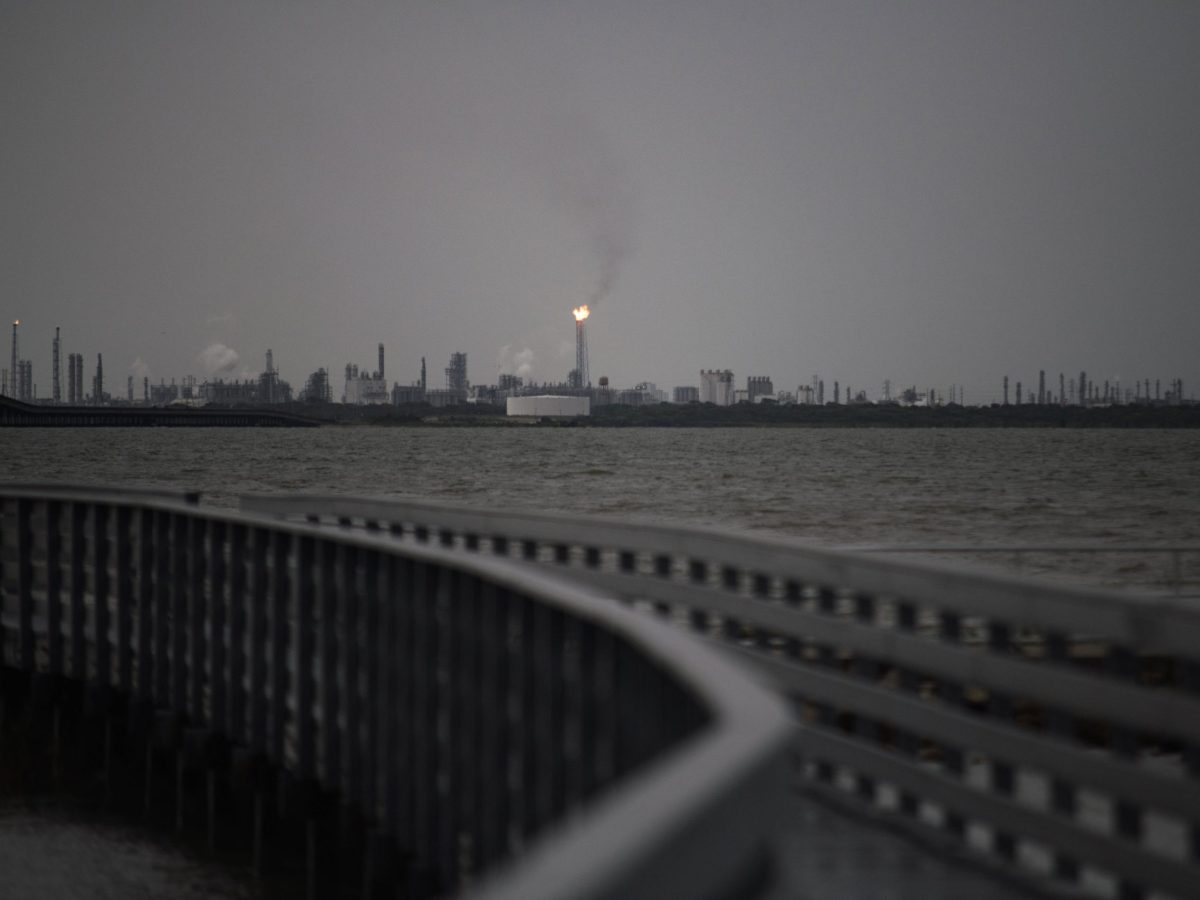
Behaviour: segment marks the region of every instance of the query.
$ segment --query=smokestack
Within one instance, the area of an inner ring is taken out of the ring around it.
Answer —
[[[55,337],[53,343],[53,362],[52,385],[52,397],[53,401],[57,406],[61,401],[60,362],[60,327],[56,327]]]
[[[423,396],[427,388],[426,374],[426,361],[425,357],[421,357],[421,366],[420,385]]]
[[[74,393],[74,397],[72,402],[76,405],[82,405],[84,400],[83,361],[82,353],[73,354]]]
[[[102,405],[104,392],[103,387],[103,377],[102,354],[98,354],[96,372],[94,380],[93,393],[93,405]]]
[[[1046,402],[1045,375],[1044,369],[1039,371],[1038,396],[1037,405],[1044,405]]]
[[[1009,405],[1009,379],[1007,375],[1003,376],[1003,405]]]
[[[577,320],[576,325],[576,387],[584,388],[590,385],[588,355],[584,320]]]
[[[20,377],[18,363],[19,358],[18,349],[18,332],[19,320],[14,320],[12,332],[11,353],[10,382],[10,396],[16,398],[20,398],[20,390],[19,383]]]
[[[266,351],[266,361],[265,370],[267,374],[271,374],[274,372],[273,355],[271,348]]]
[[[127,379],[127,398],[129,403],[132,404],[134,399],[134,380],[132,375],[129,375]]]
[[[381,341],[378,346],[378,368],[377,379],[381,381],[385,380],[385,356],[384,345]]]

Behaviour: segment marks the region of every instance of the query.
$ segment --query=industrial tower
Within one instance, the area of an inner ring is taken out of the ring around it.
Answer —
[[[572,310],[576,321],[576,363],[573,378],[574,382],[573,387],[581,389],[590,387],[590,380],[585,325],[586,320],[591,313],[587,304]]]
[[[13,324],[12,337],[11,365],[9,379],[9,388],[10,396],[20,399],[21,394],[19,382],[18,351],[18,332],[19,320],[14,320]]]
[[[53,365],[52,382],[53,402],[57,404],[61,403],[60,358],[60,327],[56,327],[55,336],[53,343]]]

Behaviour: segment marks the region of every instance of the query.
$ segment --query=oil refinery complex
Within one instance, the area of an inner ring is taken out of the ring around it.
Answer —
[[[646,380],[627,388],[612,388],[607,375],[591,381],[586,326],[591,312],[586,304],[572,310],[575,328],[575,365],[561,382],[535,383],[515,374],[499,374],[495,384],[473,384],[469,379],[467,353],[451,352],[439,387],[429,385],[425,357],[420,360],[419,377],[408,383],[388,382],[383,342],[377,345],[376,367],[347,364],[339,391],[329,370],[321,367],[307,376],[298,392],[278,372],[272,350],[266,349],[262,373],[239,379],[182,377],[168,381],[127,375],[120,386],[105,381],[103,354],[96,353],[94,368],[85,377],[83,352],[64,353],[60,327],[52,340],[49,393],[36,381],[33,361],[21,354],[20,321],[13,321],[9,367],[0,369],[0,396],[36,406],[89,407],[189,407],[244,408],[294,404],[309,407],[428,407],[434,409],[484,405],[514,417],[537,419],[588,416],[595,407],[703,404],[722,407],[744,404],[803,405],[888,405],[918,407],[967,406],[962,386],[952,385],[946,390],[912,386],[894,390],[889,380],[873,398],[866,391],[816,376],[793,390],[776,390],[772,378],[758,374],[747,377],[740,388],[731,369],[700,369],[698,384],[676,386],[669,392]],[[1055,406],[1088,407],[1134,405],[1159,406],[1195,405],[1195,399],[1185,397],[1183,379],[1143,379],[1128,383],[1090,378],[1086,371],[1048,381],[1044,369],[1028,384],[1003,376],[994,406]]]

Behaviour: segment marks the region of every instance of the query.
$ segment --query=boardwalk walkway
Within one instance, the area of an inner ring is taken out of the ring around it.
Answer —
[[[797,795],[788,806],[788,825],[779,843],[780,889],[770,897],[774,900],[938,900],[1022,900],[1041,895],[961,861],[934,852],[908,836],[839,811],[823,803]]]

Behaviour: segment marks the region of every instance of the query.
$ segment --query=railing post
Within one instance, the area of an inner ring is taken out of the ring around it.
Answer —
[[[380,623],[378,631],[381,689],[379,699],[380,730],[379,745],[378,792],[380,797],[381,819],[384,833],[394,840],[400,834],[400,783],[408,777],[408,760],[401,755],[398,719],[402,700],[400,692],[401,655],[404,651],[399,632],[399,578],[401,563],[393,557],[388,557],[381,564],[380,591],[378,597],[380,608]]]
[[[247,703],[248,711],[248,743],[252,754],[265,754],[267,750],[267,722],[268,664],[267,651],[269,647],[268,623],[271,598],[268,587],[273,544],[270,532],[255,526],[250,532],[251,548],[251,564],[249,606],[248,675]]]
[[[137,695],[142,702],[151,701],[154,695],[152,685],[155,650],[152,637],[155,620],[154,598],[156,557],[163,550],[155,543],[154,522],[155,513],[149,509],[141,509],[138,514],[138,550],[137,554],[138,586],[137,609],[138,624],[136,637],[137,657]]]
[[[363,614],[364,624],[364,642],[362,646],[362,663],[365,679],[364,691],[360,705],[363,722],[360,789],[361,805],[370,824],[378,830],[382,821],[379,787],[377,783],[381,726],[381,714],[380,631],[382,598],[381,594],[382,560],[377,552],[366,553],[363,560],[364,576]]]
[[[1078,795],[1075,785],[1067,779],[1056,776],[1051,778],[1051,807],[1057,815],[1074,821],[1078,813]],[[1066,636],[1052,631],[1044,636],[1046,663],[1053,665],[1065,665],[1069,663],[1068,642]],[[1047,732],[1069,740],[1073,737],[1073,719],[1068,713],[1055,709],[1047,710]],[[1054,869],[1056,877],[1069,882],[1078,881],[1080,874],[1079,862],[1067,853],[1055,853]]]
[[[16,545],[17,598],[18,602],[18,640],[20,667],[31,674],[36,668],[35,649],[33,585],[33,560],[32,501],[21,497],[17,500]]]
[[[272,584],[271,588],[269,681],[270,687],[270,703],[268,756],[278,765],[283,765],[285,758],[285,741],[287,725],[288,685],[295,682],[289,679],[289,637],[292,627],[289,606],[291,595],[291,578],[289,569],[294,541],[289,532],[274,532],[272,543]]]
[[[110,631],[110,591],[108,526],[110,509],[105,503],[96,503],[93,507],[92,571],[94,588],[92,596],[96,671],[96,683],[105,688],[111,684],[112,678]]]
[[[171,615],[173,599],[172,563],[174,556],[172,539],[173,533],[172,514],[162,511],[157,511],[152,514],[154,562],[153,625],[153,680],[152,697],[157,706],[165,708],[170,705],[171,693]]]
[[[247,737],[245,691],[244,685],[247,667],[246,625],[248,616],[247,612],[253,601],[247,590],[246,553],[249,537],[247,526],[235,523],[231,528],[229,543],[229,602],[230,617],[229,640],[228,710],[227,728],[229,736],[234,740],[245,743]]]
[[[117,647],[117,683],[121,691],[127,694],[133,689],[132,617],[133,597],[132,547],[133,537],[133,511],[128,505],[121,505],[116,508],[115,536],[116,546],[116,587]]]
[[[315,777],[316,742],[314,716],[314,684],[313,661],[316,649],[315,644],[314,614],[315,540],[311,535],[301,535],[296,542],[296,559],[292,609],[296,637],[290,662],[290,667],[294,681],[297,761],[296,774],[299,779],[306,780]]]
[[[208,582],[209,586],[209,611],[207,623],[207,641],[208,677],[211,713],[209,719],[210,727],[222,733],[228,733],[228,709],[227,648],[226,625],[228,605],[227,593],[227,570],[226,559],[228,530],[226,524],[215,519],[209,526]]]
[[[47,567],[46,598],[48,638],[49,670],[54,676],[62,676],[64,667],[63,652],[62,552],[63,538],[62,531],[63,507],[59,501],[51,500],[45,504],[46,526],[46,563]],[[3,650],[0,646],[0,662],[2,662]],[[0,645],[4,642],[0,631]]]
[[[85,628],[85,598],[86,590],[84,560],[87,546],[86,525],[87,505],[79,500],[71,503],[70,592],[70,609],[71,637],[70,650],[71,676],[81,682],[87,679],[86,641]]]
[[[345,547],[342,559],[343,568],[342,579],[343,586],[340,633],[342,662],[340,684],[341,691],[340,704],[345,724],[342,731],[340,752],[342,777],[335,785],[341,789],[345,798],[358,798],[362,781],[362,735],[364,728],[361,694],[361,656],[360,635],[363,588],[362,584],[367,554],[357,548]]]
[[[204,713],[206,688],[206,625],[208,612],[207,608],[206,583],[207,558],[206,554],[208,526],[207,520],[192,516],[188,524],[187,563],[187,590],[188,608],[186,616],[188,666],[187,670],[188,696],[185,708],[191,725],[198,725],[207,720]]]
[[[480,808],[480,843],[478,858],[485,865],[498,858],[505,852],[508,826],[507,783],[508,714],[510,693],[506,653],[508,644],[507,595],[493,585],[484,583],[480,588],[482,641],[481,690],[482,718],[480,746],[483,768]]]
[[[171,586],[168,596],[171,603],[171,651],[170,655],[171,671],[171,708],[181,713],[187,709],[188,699],[187,670],[187,655],[188,575],[189,519],[184,513],[174,513],[171,518]]]
[[[436,860],[436,809],[438,785],[437,747],[439,722],[437,705],[438,641],[435,616],[437,571],[431,564],[417,563],[412,568],[412,580],[406,594],[412,606],[411,653],[407,667],[412,691],[412,712],[406,731],[412,748],[413,769],[411,773],[411,809],[409,824],[414,855],[421,860]],[[416,880],[422,877],[421,873],[411,873]]]
[[[319,604],[321,626],[315,637],[320,660],[320,689],[317,697],[321,710],[321,750],[323,782],[330,790],[341,782],[342,772],[340,761],[339,702],[342,676],[339,670],[339,650],[340,636],[339,609],[344,603],[346,595],[346,578],[353,578],[352,566],[347,557],[347,547],[323,541],[316,552],[317,576],[320,591]],[[341,579],[337,576],[340,567]]]

